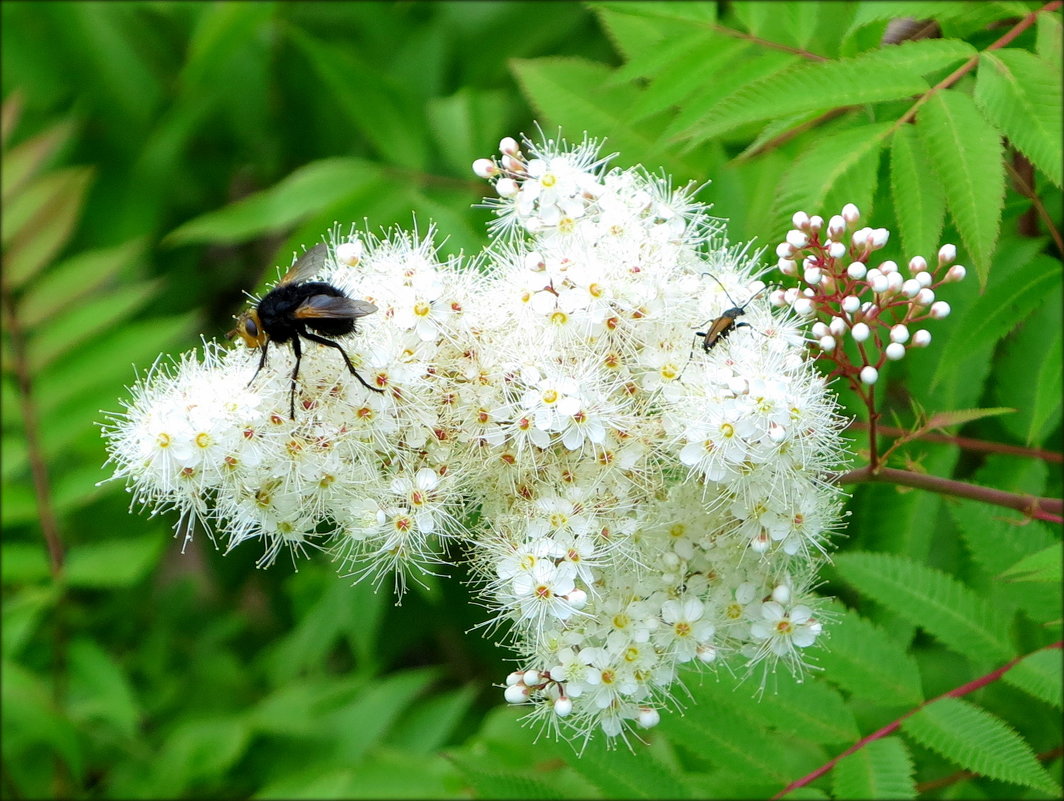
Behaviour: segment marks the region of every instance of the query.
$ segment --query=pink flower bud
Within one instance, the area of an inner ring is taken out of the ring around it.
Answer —
[[[852,314],[856,312],[860,309],[861,303],[860,299],[856,296],[851,295],[844,297],[841,303],[841,308],[847,313]]]
[[[919,282],[915,279],[908,279],[903,282],[901,289],[901,294],[910,299],[916,296],[921,289],[922,288]]]
[[[822,276],[822,270],[818,267],[811,267],[805,270],[803,277],[806,283],[815,286],[820,283]]]
[[[521,161],[514,157],[509,155],[504,155],[501,160],[503,169],[510,172],[519,173],[525,173],[525,166]]]
[[[834,215],[829,220],[827,232],[829,237],[833,240],[840,241],[845,232],[846,224],[845,219],[840,215]]]
[[[890,284],[887,276],[879,274],[874,277],[870,275],[869,280],[869,284],[873,292],[880,294],[887,292],[889,288]]]
[[[909,262],[909,271],[914,274],[927,270],[928,266],[926,260],[921,256],[913,256]]]
[[[507,702],[511,704],[521,704],[527,700],[529,693],[529,689],[523,684],[518,683],[507,687],[504,693],[504,697]]]
[[[361,240],[356,239],[349,242],[344,242],[337,245],[335,251],[336,259],[340,262],[349,266],[356,266],[361,259],[363,252],[363,244]]]
[[[776,248],[775,253],[780,258],[790,259],[795,254],[795,248],[788,242],[781,242]]]
[[[807,246],[809,242],[807,234],[802,231],[793,228],[786,236],[786,240],[794,249],[798,250]]]
[[[907,326],[903,324],[896,324],[891,328],[889,336],[892,343],[899,343],[903,344],[909,340],[909,332]]]
[[[777,266],[784,275],[789,276],[793,276],[797,274],[797,264],[793,259],[781,258],[778,261]]]
[[[931,304],[929,312],[930,316],[934,319],[943,319],[949,316],[951,309],[950,305],[944,301],[937,301]]]
[[[479,177],[486,179],[490,178],[498,173],[498,168],[493,160],[485,158],[479,158],[474,161],[472,167],[473,172]]]
[[[885,354],[888,360],[897,361],[903,358],[906,352],[905,346],[902,343],[892,342],[885,349]]]
[[[811,331],[814,337],[821,338],[829,333],[828,325],[821,321],[817,321],[812,325]]]
[[[648,729],[657,725],[660,721],[660,714],[656,709],[648,707],[641,707],[637,715],[637,720],[640,726]]]
[[[942,245],[938,252],[938,263],[940,267],[952,264],[956,258],[956,247],[949,243]]]
[[[860,219],[860,213],[857,206],[852,203],[848,203],[843,207],[841,215],[844,219],[849,227],[853,225]]]
[[[573,705],[571,699],[566,696],[561,696],[553,702],[553,711],[560,717],[564,717],[568,715],[572,712]]]
[[[848,249],[844,243],[839,241],[833,241],[828,246],[827,250],[830,257],[834,259],[842,259],[846,254]]]
[[[870,365],[866,365],[860,372],[860,380],[867,385],[874,385],[878,379],[878,370],[874,367]]]
[[[921,288],[929,288],[934,282],[934,275],[929,271],[916,274],[915,279]]]
[[[523,679],[523,673],[519,671],[516,671],[509,673],[506,679],[506,686],[512,686],[518,684]]]
[[[526,670],[523,676],[523,681],[526,686],[531,688],[540,684],[540,675],[538,671],[534,670]]]
[[[832,335],[837,339],[839,339],[843,337],[848,329],[846,322],[841,318],[837,317],[833,317],[829,324],[829,329]]]
[[[879,265],[880,272],[887,274],[895,273],[899,270],[897,263],[892,260],[886,260]]]
[[[519,192],[520,188],[516,181],[507,177],[499,179],[495,185],[496,192],[502,197],[507,198],[516,196]]]
[[[814,304],[809,298],[801,297],[794,301],[793,306],[794,312],[803,317],[812,315],[814,311]]]
[[[517,142],[514,138],[508,136],[501,139],[499,143],[499,150],[504,155],[516,156],[519,151],[519,146]]]
[[[878,228],[873,230],[872,239],[872,244],[874,249],[880,249],[884,247],[889,239],[889,230],[882,228]]]
[[[870,330],[868,325],[862,322],[861,322],[854,325],[851,330],[851,333],[855,341],[859,342],[863,342],[867,340],[870,334]]]
[[[943,280],[945,282],[958,282],[964,279],[966,275],[966,269],[963,265],[957,264],[950,267]]]
[[[791,590],[789,586],[785,584],[780,584],[774,588],[771,594],[772,600],[782,605],[786,605],[790,602],[791,596]]]
[[[822,217],[818,215],[814,215],[810,217],[809,226],[810,230],[815,233],[819,232],[822,228],[824,222]]]
[[[796,211],[792,217],[792,223],[795,229],[805,230],[809,224],[809,216],[803,211]]]
[[[914,303],[921,306],[929,306],[935,301],[935,293],[930,289],[926,288],[922,288],[913,300]]]
[[[896,294],[900,291],[905,281],[900,272],[895,271],[887,274],[888,288],[888,292],[892,294]]]
[[[771,292],[769,296],[769,301],[772,306],[777,307],[781,307],[789,305],[787,300],[785,291],[781,289],[776,289]]]
[[[847,275],[854,280],[860,280],[864,278],[868,272],[865,264],[861,262],[852,262],[847,268]]]
[[[927,347],[931,341],[931,333],[925,329],[921,329],[913,334],[912,341],[912,347]]]
[[[821,350],[826,353],[830,353],[834,351],[837,343],[835,338],[829,334],[819,338],[818,343]]]

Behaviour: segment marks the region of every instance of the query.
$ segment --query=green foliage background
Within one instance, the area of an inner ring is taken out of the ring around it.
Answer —
[[[690,679],[685,715],[672,714],[633,752],[590,744],[581,756],[521,728],[493,686],[509,670],[506,651],[466,630],[481,620],[460,582],[461,568],[394,608],[390,598],[339,578],[323,559],[257,571],[250,550],[222,556],[201,532],[182,552],[165,517],[130,516],[122,488],[108,482],[97,422],[160,351],[175,353],[222,332],[245,300],[297,246],[315,241],[334,222],[441,226],[447,252],[481,248],[487,212],[473,207],[487,188],[468,169],[505,135],[543,130],[606,138],[622,164],[640,163],[701,184],[736,241],[777,242],[795,209],[829,216],[853,200],[868,224],[895,232],[884,258],[932,257],[939,242],[954,241],[974,277],[943,294],[956,313],[933,329],[935,346],[889,368],[885,410],[907,428],[928,414],[983,406],[1017,410],[968,422],[959,433],[993,444],[989,453],[921,439],[900,450],[897,465],[1011,491],[1059,497],[1061,420],[1061,20],[1058,3],[1003,46],[991,46],[1043,4],[1022,2],[704,3],[325,3],[2,3],[3,170],[2,789],[3,797],[768,797],[922,703],[1030,653],[1001,679],[961,699],[936,700],[790,798],[1058,798],[1061,772],[1061,650],[1038,650],[1061,638],[1060,529],[997,507],[879,484],[855,486],[849,527],[822,591],[838,599],[820,671],[801,684],[773,675],[761,703],[729,674]],[[936,37],[883,46],[890,20],[933,20]],[[61,574],[52,574],[42,536],[53,518],[66,552]]]

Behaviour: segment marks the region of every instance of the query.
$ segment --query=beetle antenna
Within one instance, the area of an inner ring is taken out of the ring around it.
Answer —
[[[711,277],[721,288],[724,292],[730,303],[732,303],[733,307],[739,307],[731,297],[723,283],[711,273],[707,272],[704,272],[700,275]]]

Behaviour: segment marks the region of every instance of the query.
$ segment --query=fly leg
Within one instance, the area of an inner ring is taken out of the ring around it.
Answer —
[[[292,338],[292,345],[296,357],[295,366],[291,377],[290,398],[290,419],[295,420],[294,405],[294,399],[298,374],[302,356],[302,351],[300,337],[297,335]]]
[[[267,351],[269,340],[267,339],[261,344],[261,354],[260,361],[255,373],[249,381],[247,386],[250,387],[261,370],[262,370],[266,363],[267,357]]]
[[[356,371],[342,346],[336,342],[312,333],[308,331],[303,331],[303,336],[312,341],[338,350],[342,356],[347,367],[352,375],[366,388],[372,391],[383,393],[384,389],[372,386],[363,379],[361,375]]]

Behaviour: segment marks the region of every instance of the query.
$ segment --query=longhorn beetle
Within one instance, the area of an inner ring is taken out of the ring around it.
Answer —
[[[741,305],[736,305],[726,310],[719,316],[704,323],[706,331],[696,331],[694,336],[703,338],[702,349],[707,353],[722,340],[726,338],[736,327],[751,327],[749,323],[743,322],[736,322],[737,318],[745,313],[746,307],[763,292],[769,287],[766,285]],[[725,287],[716,277],[709,273],[703,273],[716,281],[730,301],[734,304],[733,300]]]

